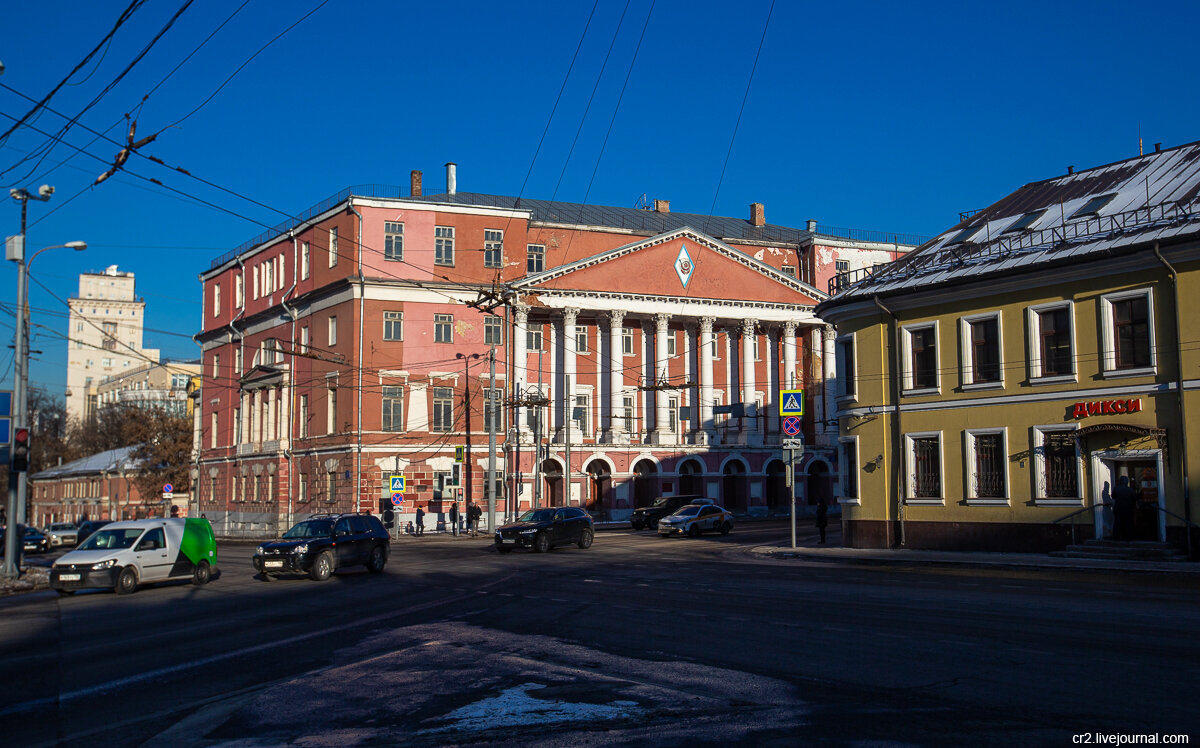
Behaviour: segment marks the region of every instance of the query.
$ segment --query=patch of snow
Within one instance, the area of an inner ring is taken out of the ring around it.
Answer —
[[[544,688],[545,684],[525,683],[503,691],[497,696],[487,698],[447,713],[443,718],[451,723],[444,727],[422,731],[426,733],[438,733],[454,731],[475,731],[505,727],[586,721],[600,721],[633,717],[644,711],[635,701],[618,700],[605,704],[600,704],[547,700],[530,696],[528,692]]]

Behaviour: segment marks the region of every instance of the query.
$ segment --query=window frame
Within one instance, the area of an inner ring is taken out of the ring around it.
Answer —
[[[1079,368],[1076,360],[1078,348],[1077,339],[1077,327],[1073,300],[1064,300],[1034,305],[1027,307],[1028,366],[1030,384],[1036,385],[1061,383],[1078,381]],[[1041,320],[1044,313],[1066,309],[1070,332],[1070,356],[1072,370],[1071,374],[1060,374],[1046,375],[1042,364],[1044,351]]]
[[[1116,378],[1157,375],[1156,340],[1153,287],[1144,287],[1124,291],[1108,293],[1101,296],[1100,303],[1102,346],[1102,375],[1106,378]],[[1114,314],[1114,303],[1123,302],[1141,297],[1146,300],[1146,336],[1149,364],[1145,366],[1135,366],[1124,368],[1118,366],[1118,344],[1117,327]]]
[[[383,328],[382,339],[387,342],[403,342],[403,312],[396,310],[384,310],[382,313]]]
[[[940,327],[938,319],[902,326],[903,374],[903,396],[916,396],[937,394],[941,393],[940,350]],[[927,386],[919,387],[915,386],[915,376],[913,354],[913,335],[927,330],[933,330],[933,352],[934,362],[933,369],[935,381],[935,385],[931,387]]]
[[[404,240],[404,222],[398,221],[384,221],[384,240],[383,259],[387,261],[402,262],[404,258],[403,246]]]
[[[856,333],[849,333],[835,337],[835,373],[837,380],[836,398],[838,402],[856,402],[858,393],[857,382],[857,366]],[[849,352],[849,371],[847,371],[845,352]]]
[[[435,249],[434,264],[439,266],[454,267],[455,226],[434,226]]]
[[[484,345],[490,345],[503,346],[503,322],[499,317],[488,315],[484,321]]]
[[[484,268],[498,269],[503,267],[503,230],[497,229],[484,229]]]
[[[931,505],[944,506],[946,493],[944,447],[943,431],[927,431],[925,432],[912,432],[904,434],[905,458],[906,471],[905,480],[905,494],[904,501],[906,505]],[[938,475],[939,496],[916,496],[916,481],[917,483],[915,443],[919,440],[935,439],[937,443]]]
[[[632,356],[636,355],[636,350],[634,342],[634,332],[632,327],[622,327],[621,340],[622,338],[622,356]]]
[[[1077,438],[1075,441],[1076,497],[1048,497],[1047,460],[1045,450],[1045,435],[1054,432],[1076,432],[1079,428],[1078,423],[1059,424],[1036,425],[1031,428],[1031,436],[1033,460],[1032,482],[1033,494],[1033,502],[1036,506],[1059,507],[1076,507],[1083,506],[1084,498],[1084,463],[1083,454]]]
[[[454,421],[454,387],[435,386],[431,388],[430,406],[431,410],[429,422],[429,432],[448,433],[453,431]],[[443,415],[442,410],[446,411]]]
[[[859,474],[859,437],[855,435],[838,437],[838,443],[841,448],[838,457],[839,472],[838,481],[839,495],[837,499],[839,504],[861,505],[861,480]],[[853,459],[844,445],[852,445]],[[853,475],[853,486],[848,485],[848,479]]]
[[[526,348],[527,352],[544,351],[545,338],[543,325],[540,323],[535,326],[531,325],[527,325],[526,330]]]
[[[588,325],[584,324],[576,324],[574,329],[575,347],[575,351],[577,355],[590,355],[588,329]]]
[[[300,274],[301,280],[307,280],[310,276],[311,267],[310,262],[311,249],[309,241],[303,241],[301,247],[301,272]]]
[[[526,273],[533,273],[543,272],[545,269],[545,255],[546,245],[542,244],[527,244],[527,252]]]
[[[337,315],[329,315],[327,318],[327,345],[331,348],[337,344],[337,340],[338,332]]]
[[[963,453],[963,471],[966,491],[965,496],[967,505],[994,506],[1006,506],[1010,504],[1012,495],[1007,427],[998,427],[994,428],[968,429],[963,431],[964,444]],[[980,496],[978,491],[977,446],[978,437],[1000,436],[1001,466],[1001,476],[1004,486],[1003,496]]]
[[[438,314],[434,313],[434,342],[441,344],[453,344],[454,340],[453,330],[454,324],[454,316],[451,314]]]
[[[964,390],[1001,389],[1005,387],[1004,349],[1002,312],[998,310],[990,312],[960,317],[960,367],[962,386]],[[974,323],[996,320],[996,351],[998,371],[998,379],[994,381],[976,381],[976,345],[973,337]]]
[[[338,264],[339,240],[339,233],[337,225],[329,228],[328,243],[328,267],[333,268]]]
[[[381,431],[388,433],[399,433],[405,431],[403,418],[404,406],[404,385],[381,385]],[[391,412],[389,415],[389,403]]]

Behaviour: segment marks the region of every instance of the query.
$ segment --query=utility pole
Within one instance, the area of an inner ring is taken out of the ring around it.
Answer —
[[[572,390],[572,377],[564,374],[564,389],[563,393],[564,409],[565,452],[564,489],[563,506],[571,506],[572,481],[571,450],[571,437],[573,418],[574,403],[569,401]]]
[[[469,398],[469,360],[481,358],[479,353],[465,354],[456,352],[456,358],[463,360],[464,366],[464,389],[465,439],[464,462],[461,471],[463,475],[464,499],[464,509],[470,504],[472,493],[471,432],[471,412]]]
[[[489,386],[488,395],[485,399],[485,412],[489,414],[488,421],[488,445],[489,443],[486,493],[488,505],[488,531],[493,532],[496,526],[495,522],[496,500],[495,492],[496,452],[496,428],[501,412],[498,399],[493,396],[498,392],[495,386],[495,344],[493,343],[489,352]]]

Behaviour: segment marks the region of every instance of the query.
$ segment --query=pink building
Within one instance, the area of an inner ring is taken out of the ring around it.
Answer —
[[[203,381],[196,408],[198,454],[194,484],[200,506],[222,535],[263,535],[313,512],[372,510],[389,503],[389,476],[405,475],[407,493],[399,519],[407,523],[418,504],[437,516],[458,487],[487,511],[488,438],[494,434],[496,520],[531,505],[582,505],[601,519],[620,520],[661,494],[706,494],[738,513],[757,515],[787,511],[778,392],[805,389],[802,428],[809,448],[798,468],[798,494],[806,503],[831,492],[836,466],[837,426],[827,381],[833,377],[833,331],[812,314],[834,272],[892,260],[912,244],[843,237],[767,224],[760,203],[743,219],[672,213],[664,200],[649,210],[579,205],[454,191],[453,165],[448,165],[448,192],[423,197],[417,172],[408,196],[380,186],[347,190],[306,213],[295,225],[264,235],[219,259],[201,276],[204,286]]]

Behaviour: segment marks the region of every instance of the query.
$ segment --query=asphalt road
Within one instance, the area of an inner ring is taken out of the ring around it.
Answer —
[[[0,600],[0,741],[7,745],[510,745],[1075,745],[1113,735],[1200,734],[1192,689],[1200,677],[1200,607],[1193,581],[1154,575],[872,566],[764,558],[749,549],[789,537],[785,523],[741,524],[731,536],[664,540],[648,532],[602,531],[591,549],[500,555],[484,539],[410,538],[396,541],[384,575],[346,569],[322,584],[298,577],[265,583],[252,575],[249,543],[221,545],[221,577],[203,588],[184,584],[143,588],[129,597],[94,591],[62,599],[44,591]]]

